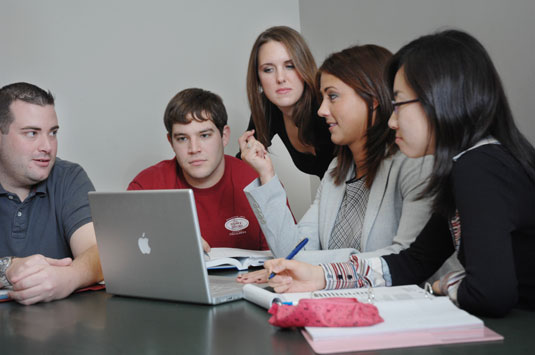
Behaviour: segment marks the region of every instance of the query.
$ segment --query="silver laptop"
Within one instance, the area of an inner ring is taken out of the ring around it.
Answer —
[[[206,270],[194,198],[192,190],[157,190],[114,192],[89,192],[89,199],[107,292],[112,294],[207,304],[215,304],[242,299],[242,285],[236,282],[233,277],[209,276]]]

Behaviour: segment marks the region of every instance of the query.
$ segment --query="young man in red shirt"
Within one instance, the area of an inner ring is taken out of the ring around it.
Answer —
[[[162,161],[140,172],[128,186],[128,190],[173,189],[193,189],[199,221],[205,251],[209,251],[211,247],[230,247],[255,250],[269,249],[266,241],[243,190],[249,183],[258,177],[257,173],[248,165],[240,160],[224,154],[224,147],[229,143],[230,129],[227,123],[227,112],[219,95],[201,89],[191,88],[180,92],[169,102],[164,115],[164,123],[167,130],[167,138],[176,155],[173,159]]]

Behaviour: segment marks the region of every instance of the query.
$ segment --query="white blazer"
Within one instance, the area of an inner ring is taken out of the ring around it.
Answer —
[[[406,248],[413,242],[430,217],[432,198],[416,199],[423,190],[432,169],[433,159],[432,155],[416,159],[409,158],[398,152],[382,161],[371,187],[362,232],[362,256],[366,257],[392,254]],[[313,203],[297,225],[286,203],[286,193],[277,176],[261,186],[258,178],[245,187],[244,191],[259,222],[270,248],[276,257],[286,257],[289,253],[302,238],[308,237],[309,241],[304,250],[299,253],[296,259],[316,264],[328,262],[347,261],[352,253],[359,253],[354,249],[345,249],[327,250],[334,223],[344,195],[346,184],[335,185],[329,172],[338,164],[335,157],[323,178]],[[354,172],[350,171],[345,181],[353,177]]]

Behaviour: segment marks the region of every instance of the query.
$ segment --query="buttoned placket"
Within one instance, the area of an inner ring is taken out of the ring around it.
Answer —
[[[21,239],[25,238],[27,232],[29,221],[28,208],[29,210],[32,199],[35,198],[35,193],[33,190],[23,202],[16,196],[9,194],[8,198],[17,204],[17,208],[13,218],[12,238]]]

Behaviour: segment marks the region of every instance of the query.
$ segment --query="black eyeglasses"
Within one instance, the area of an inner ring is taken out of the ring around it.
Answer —
[[[418,97],[417,99],[414,99],[405,101],[397,102],[393,100],[392,101],[393,108],[395,113],[397,114],[398,112],[398,108],[399,106],[412,103],[417,102],[419,101]]]

